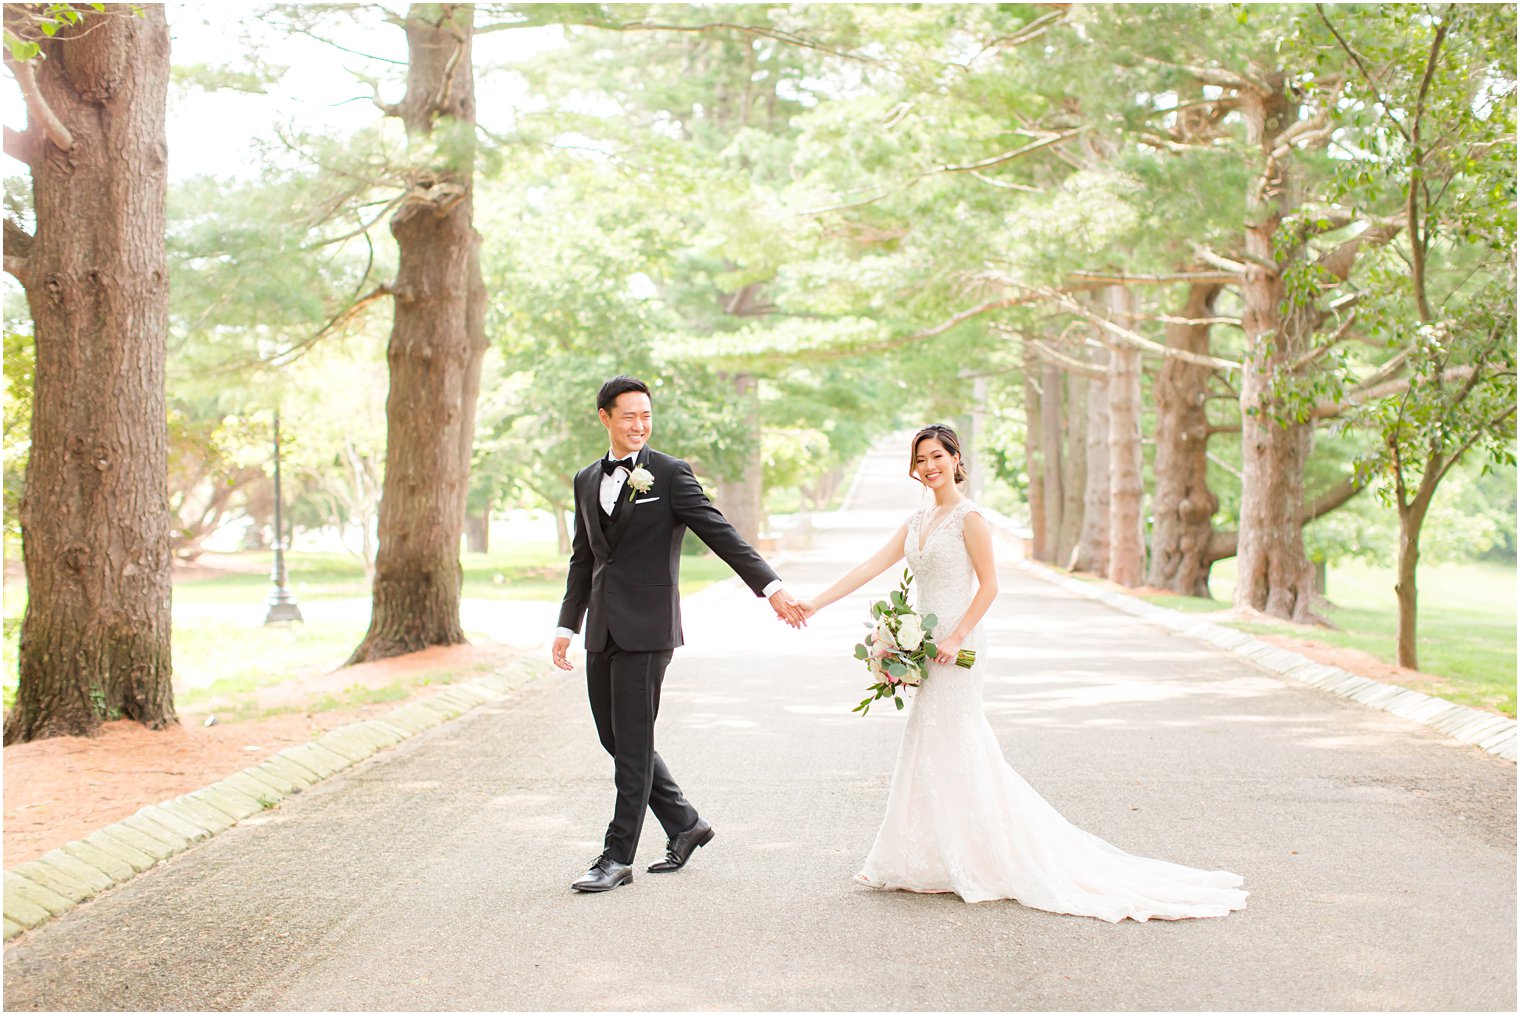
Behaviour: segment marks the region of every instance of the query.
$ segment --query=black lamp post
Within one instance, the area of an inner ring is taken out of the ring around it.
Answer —
[[[287,576],[284,558],[284,536],[282,520],[279,424],[278,411],[274,416],[274,562],[271,576],[274,586],[266,602],[268,607],[264,624],[304,621],[294,596],[289,590],[286,583]]]

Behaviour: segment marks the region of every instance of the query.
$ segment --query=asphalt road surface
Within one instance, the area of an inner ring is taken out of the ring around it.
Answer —
[[[1515,1010],[1515,766],[1374,709],[1266,674],[1240,659],[1160,630],[1005,566],[990,620],[986,710],[1011,764],[1072,821],[1130,851],[1245,875],[1249,908],[1218,920],[1110,924],[997,902],[969,905],[952,896],[873,892],[851,882],[879,824],[904,715],[878,707],[865,719],[851,713],[867,676],[850,654],[871,596],[844,601],[793,633],[745,590],[726,585],[688,600],[687,641],[667,674],[658,741],[663,756],[718,836],[679,874],[642,873],[664,850],[658,823],[648,820],[633,884],[604,895],[578,895],[567,886],[596,855],[612,803],[611,762],[599,749],[584,695],[584,670],[550,676],[406,743],[160,866],[5,947],[6,1009],[958,1009],[1328,1009]],[[793,590],[817,590],[869,553],[919,502],[894,447],[869,459],[848,511],[822,519],[812,548],[781,562]]]

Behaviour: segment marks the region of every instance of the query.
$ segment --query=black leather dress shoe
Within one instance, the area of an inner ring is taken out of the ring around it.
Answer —
[[[699,819],[691,828],[669,839],[667,845],[667,853],[665,859],[650,866],[647,870],[652,873],[663,873],[676,871],[682,868],[697,848],[703,846],[712,840],[715,834],[711,825],[704,819]]]
[[[604,892],[632,882],[632,870],[630,865],[618,863],[604,855],[593,862],[585,875],[572,883],[571,887],[581,892]]]

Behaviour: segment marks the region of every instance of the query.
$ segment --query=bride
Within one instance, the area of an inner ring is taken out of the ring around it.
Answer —
[[[918,431],[911,444],[909,473],[935,494],[933,505],[915,512],[873,557],[851,570],[817,598],[800,604],[809,615],[849,594],[905,557],[913,573],[917,613],[938,615],[936,655],[912,705],[894,771],[884,820],[857,881],[872,888],[956,893],[967,903],[1010,898],[1032,908],[1111,921],[1213,917],[1246,907],[1241,876],[1226,871],[1201,871],[1165,861],[1131,855],[1068,822],[1008,765],[981,708],[986,639],[980,623],[998,593],[989,524],[957,487],[966,479],[957,436],[950,427],[935,424]],[[975,649],[979,662],[968,670],[953,665],[958,649]]]

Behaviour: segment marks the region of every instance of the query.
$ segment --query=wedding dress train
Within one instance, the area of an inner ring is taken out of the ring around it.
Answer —
[[[893,775],[885,817],[858,880],[874,888],[956,893],[968,903],[1007,898],[1049,912],[1095,917],[1107,921],[1215,917],[1246,907],[1241,876],[1229,872],[1198,870],[1170,862],[1131,855],[1068,822],[1007,763],[981,706],[987,639],[979,624],[963,647],[977,651],[979,661],[971,670],[933,663],[912,704]],[[923,510],[909,520],[906,552],[919,614],[936,613],[939,632],[953,631],[976,593],[976,578],[964,540],[963,517],[977,508],[965,500],[919,544]]]

